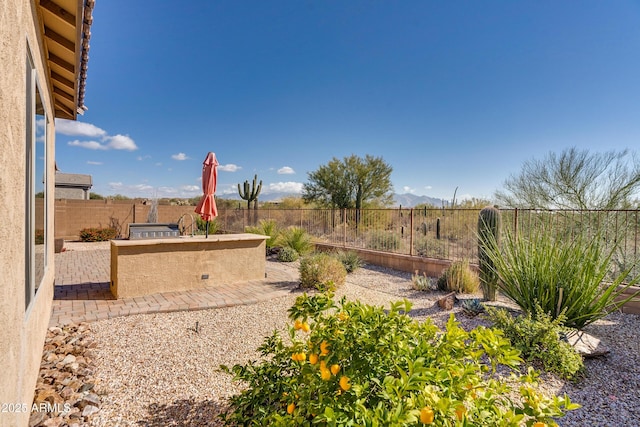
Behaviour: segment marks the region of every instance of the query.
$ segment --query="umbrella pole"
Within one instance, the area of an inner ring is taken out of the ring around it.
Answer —
[[[207,220],[206,223],[206,231],[205,238],[208,238],[209,222],[209,220]]]

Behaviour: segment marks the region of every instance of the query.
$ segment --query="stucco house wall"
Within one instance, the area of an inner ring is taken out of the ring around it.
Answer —
[[[39,2],[35,0],[1,0],[0,5],[0,128],[0,204],[2,210],[0,256],[0,371],[0,426],[27,426],[42,354],[43,344],[50,316],[54,283],[54,213],[53,197],[47,197],[47,209],[50,214],[46,218],[46,249],[39,246],[38,250],[45,250],[46,265],[42,281],[34,296],[28,299],[25,293],[28,259],[26,237],[29,192],[27,188],[27,146],[29,123],[27,117],[32,111],[27,99],[28,72],[27,57],[31,56],[48,125],[46,129],[46,192],[54,195],[54,114],[54,104],[44,50],[44,42],[38,15]]]

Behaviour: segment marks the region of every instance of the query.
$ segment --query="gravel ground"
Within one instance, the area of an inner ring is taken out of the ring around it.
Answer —
[[[274,329],[284,331],[288,322],[286,312],[301,292],[293,287],[290,295],[254,305],[199,311],[129,316],[96,322],[91,325],[93,338],[97,343],[94,360],[97,383],[95,390],[102,398],[101,410],[93,418],[92,426],[217,426],[216,414],[225,408],[227,398],[239,391],[238,385],[230,381],[230,377],[217,370],[222,363],[230,366],[258,358],[255,350]],[[550,375],[543,375],[542,387],[550,393],[566,394],[584,407],[559,420],[561,426],[640,426],[640,317],[615,313],[589,327],[587,331],[600,339],[612,352],[606,357],[586,361],[586,378],[575,384],[563,382]],[[414,304],[411,315],[419,319],[430,317],[441,326],[451,313],[440,310],[435,301],[443,294],[438,292],[419,292],[411,289],[411,274],[368,265],[348,276],[347,283],[337,291],[337,297],[345,296],[375,305],[387,306],[389,302],[407,298]],[[487,321],[465,316],[456,305],[454,312],[466,329]],[[297,264],[283,264],[282,268],[297,269]]]

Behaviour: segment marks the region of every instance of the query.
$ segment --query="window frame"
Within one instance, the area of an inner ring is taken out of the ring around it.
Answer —
[[[48,163],[48,151],[47,142],[49,119],[43,100],[43,95],[31,52],[29,49],[26,60],[26,86],[25,99],[26,103],[25,142],[25,311],[29,308],[43,282],[47,270],[48,246],[48,196],[47,185]],[[42,180],[43,196],[41,203],[36,202],[36,190],[39,186],[37,179]],[[42,244],[36,245],[37,233],[41,233]],[[38,128],[40,120],[43,124],[41,136]],[[39,217],[37,209],[43,209]]]

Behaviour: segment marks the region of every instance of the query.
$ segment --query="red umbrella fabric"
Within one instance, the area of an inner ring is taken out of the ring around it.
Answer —
[[[208,222],[212,219],[216,217],[218,213],[214,197],[217,183],[217,170],[218,162],[214,153],[209,151],[203,163],[202,174],[202,186],[204,194],[195,209],[195,212],[199,214],[203,220],[207,221],[207,227],[206,234],[208,238]]]

